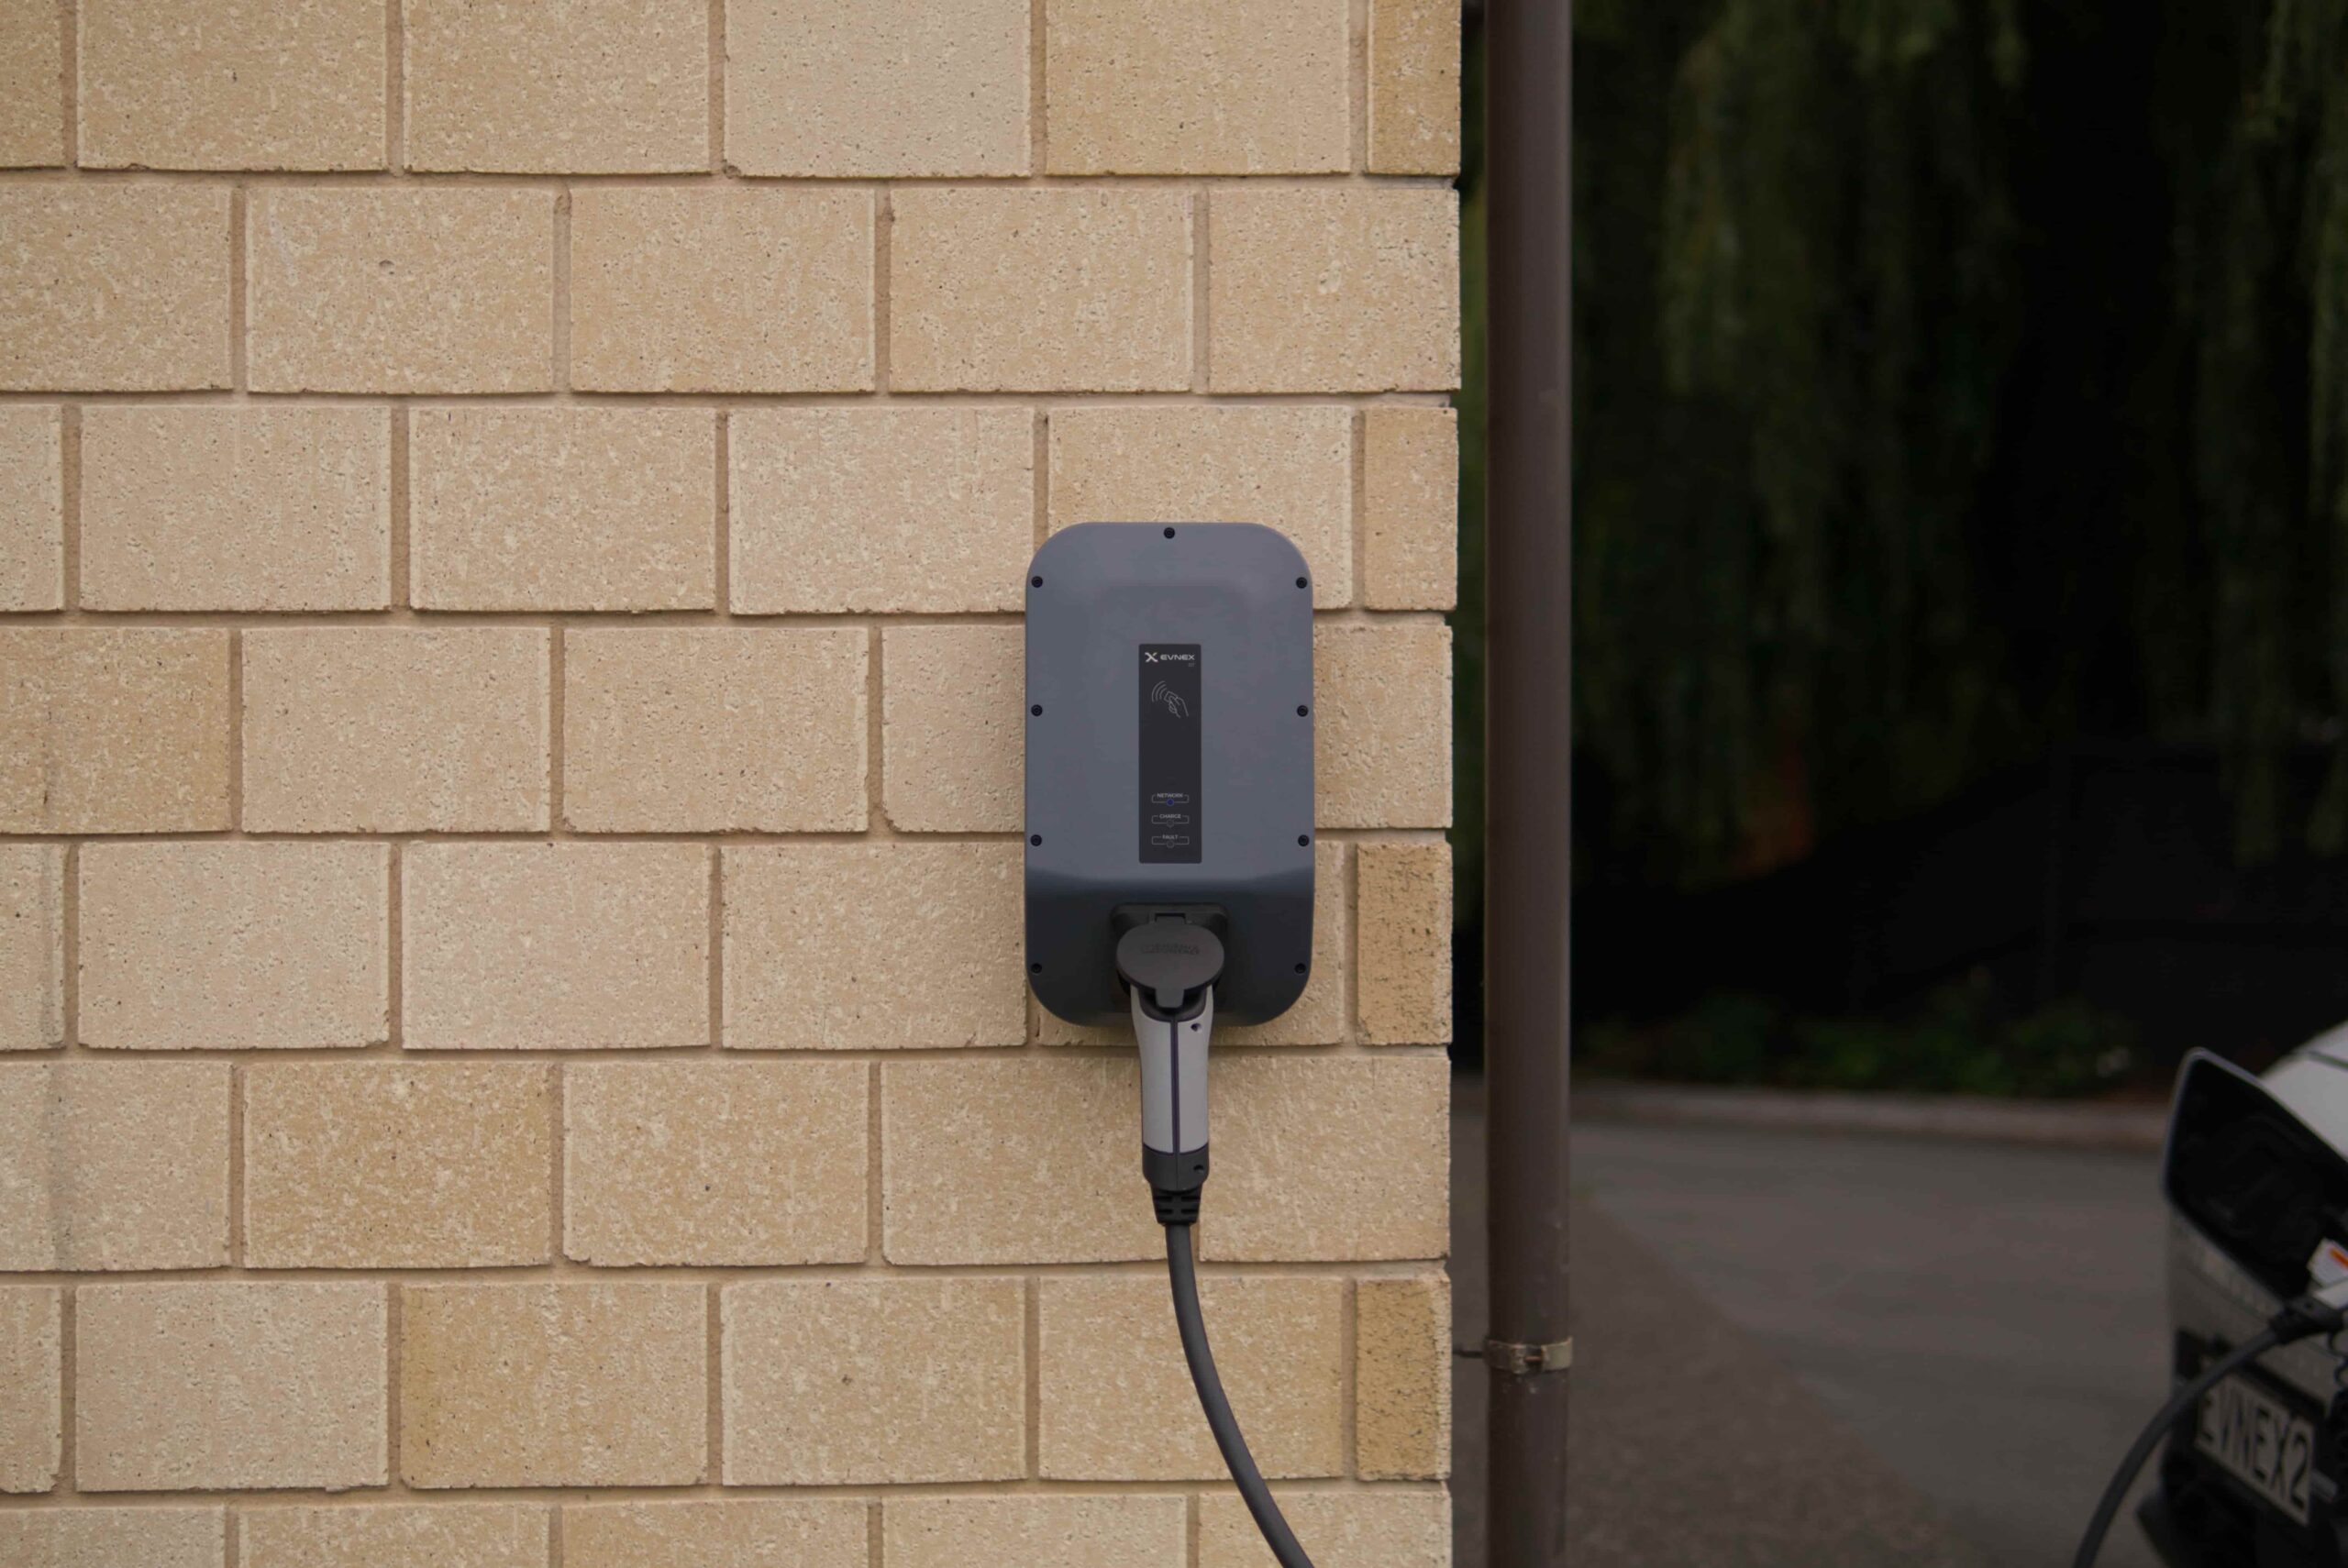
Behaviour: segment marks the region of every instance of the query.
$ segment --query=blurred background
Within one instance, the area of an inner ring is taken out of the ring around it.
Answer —
[[[2348,1012],[2348,6],[2309,0],[1577,0],[1577,1050],[1579,1073],[1725,1083],[2057,1096],[2161,1095],[2183,1050],[2205,1044],[2255,1065]],[[1480,969],[1481,16],[1467,15],[1466,321],[1457,756],[1459,973]],[[1480,1048],[1471,1007],[1459,1021],[1462,1054]]]
[[[1577,1566],[2065,1562],[2111,1465],[2170,1386],[2155,1150],[2168,1084],[2187,1050],[2210,1047],[2256,1069],[2348,1015],[2348,0],[1576,0],[1575,1325],[1571,1525]],[[1467,5],[1461,602],[1456,626],[1456,1337],[1479,1336],[1484,241],[1483,16]],[[1480,1563],[1482,1368],[1460,1363],[1458,1562]],[[1852,1093],[1841,1124],[1713,1114],[1820,1089]],[[2154,1561],[2124,1522],[2103,1562]],[[1954,1104],[1972,1120],[1943,1128],[1914,1107]]]

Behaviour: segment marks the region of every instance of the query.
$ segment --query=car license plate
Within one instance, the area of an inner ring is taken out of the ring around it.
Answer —
[[[2313,1470],[2314,1426],[2252,1383],[2239,1376],[2228,1378],[2204,1397],[2199,1413],[2196,1447],[2297,1523],[2308,1522],[2309,1486]]]

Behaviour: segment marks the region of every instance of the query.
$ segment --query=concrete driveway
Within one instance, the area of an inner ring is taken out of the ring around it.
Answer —
[[[1578,1124],[1575,1130],[1576,1358],[1569,1509],[1576,1568],[1871,1568],[1876,1565],[2064,1562],[2110,1467],[2166,1386],[2160,1277],[2162,1221],[2150,1157],[1898,1139]],[[1480,1086],[1462,1079],[1455,1133],[1455,1263],[1459,1340],[1482,1337]],[[1459,1568],[1483,1564],[1482,1368],[1462,1361],[1457,1378]],[[2102,1562],[2111,1568],[2151,1568],[2154,1561],[2130,1522],[2116,1530]]]

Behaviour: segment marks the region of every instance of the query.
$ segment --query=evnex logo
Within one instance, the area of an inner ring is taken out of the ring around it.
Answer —
[[[1196,663],[1197,654],[1191,652],[1163,652],[1145,649],[1142,654],[1146,664],[1173,663]]]

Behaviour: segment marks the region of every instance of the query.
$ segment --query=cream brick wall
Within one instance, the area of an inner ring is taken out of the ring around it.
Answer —
[[[739,1564],[789,1563],[793,1568],[863,1568],[868,1560],[870,1505],[860,1500],[836,1499],[648,1502],[575,1507],[564,1510],[564,1562],[568,1568],[640,1568],[651,1562],[672,1568],[734,1568]]]
[[[0,404],[0,612],[59,609],[62,603],[63,510],[61,446],[62,421],[56,407]]]
[[[410,1564],[430,1563],[444,1568],[546,1568],[550,1511],[539,1506],[462,1505],[439,1507],[371,1506],[332,1508],[301,1506],[252,1512],[240,1520],[241,1562],[248,1568],[406,1568]]]
[[[93,1508],[0,1511],[0,1560],[27,1568],[116,1568],[128,1563],[142,1568],[221,1568],[226,1560],[227,1511],[219,1507],[150,1507],[138,1508]]]
[[[414,410],[410,423],[410,594],[416,608],[443,611],[644,611],[712,608],[716,577],[710,523],[715,506],[717,415],[708,409],[594,409],[576,407],[437,405]]]
[[[390,418],[382,409],[353,407],[172,407],[98,405],[82,411],[81,597],[83,609],[112,611],[315,611],[385,609],[390,592]]]
[[[47,1492],[55,1485],[62,1454],[62,1290],[39,1286],[0,1286],[0,1492],[28,1494]]]
[[[1457,0],[583,0],[556,6],[393,0],[0,0],[0,1562],[11,1568],[1255,1568],[1268,1562],[1224,1478],[1183,1374],[1135,1154],[1130,1046],[1040,1013],[1020,971],[1023,568],[1050,531],[1096,517],[1262,521],[1290,534],[1313,568],[1320,838],[1312,983],[1286,1018],[1227,1034],[1215,1078],[1216,1166],[1199,1234],[1208,1316],[1238,1410],[1323,1568],[1436,1568],[1447,1562],[1446,1067],[1456,480]]]

